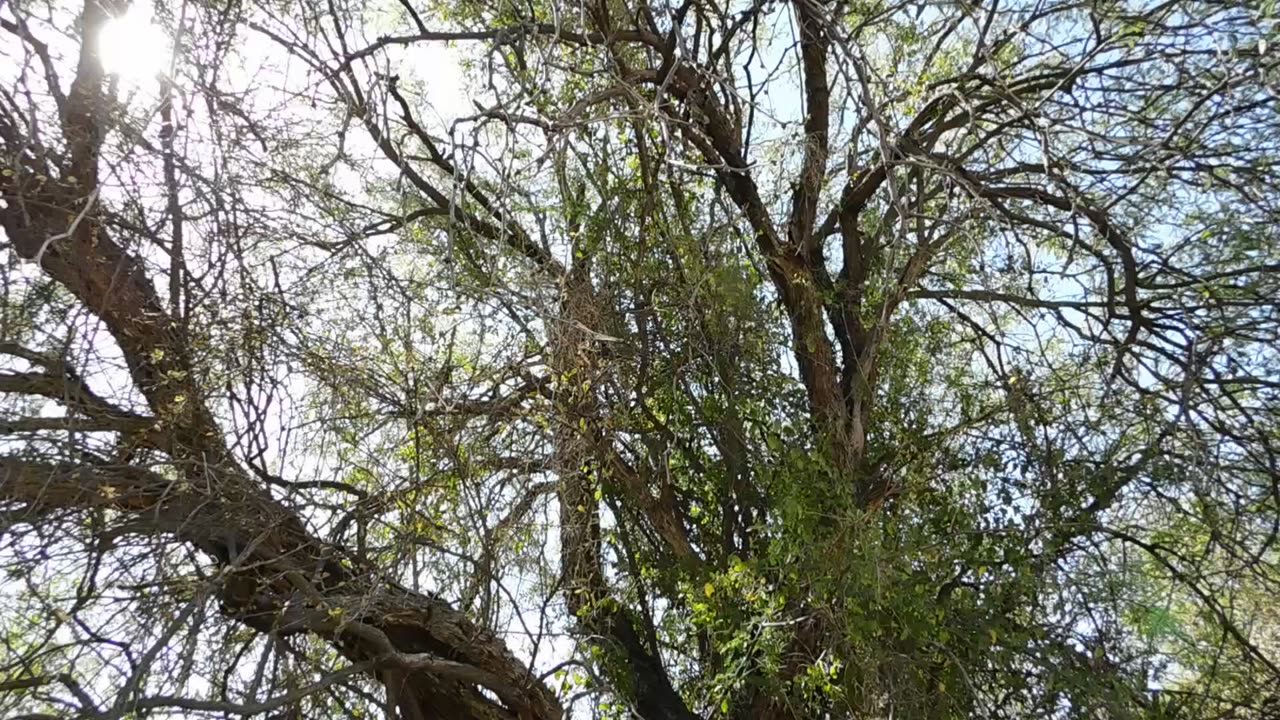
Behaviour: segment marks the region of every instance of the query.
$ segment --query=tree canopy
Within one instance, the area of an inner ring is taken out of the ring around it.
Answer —
[[[181,0],[11,0],[0,5],[0,712],[19,718],[385,717],[402,720],[937,718],[1280,718],[1280,44],[1273,0]]]

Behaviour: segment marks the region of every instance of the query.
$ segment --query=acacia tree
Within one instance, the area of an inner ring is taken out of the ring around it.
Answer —
[[[1277,322],[1280,192],[1274,7],[1232,2],[755,2],[725,7],[703,2],[157,3],[154,17],[173,49],[158,78],[137,86],[104,70],[103,28],[127,3],[18,3],[0,9],[7,89],[0,92],[0,187],[7,266],[0,326],[4,599],[0,706],[28,717],[113,717],[150,714],[460,718],[646,717],[1267,717],[1278,711],[1280,627],[1268,600],[1280,591]]]

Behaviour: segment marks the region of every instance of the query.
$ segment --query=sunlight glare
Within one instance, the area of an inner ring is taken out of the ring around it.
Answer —
[[[133,6],[123,15],[111,19],[102,27],[99,37],[99,51],[104,70],[131,84],[140,84],[164,72],[169,56],[169,43],[164,33],[152,21],[151,13],[144,2]]]

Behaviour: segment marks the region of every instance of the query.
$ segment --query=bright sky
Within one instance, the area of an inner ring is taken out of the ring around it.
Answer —
[[[139,86],[150,81],[169,67],[172,47],[168,37],[152,22],[153,14],[149,3],[134,3],[124,15],[112,19],[102,28],[99,38],[100,56],[105,70],[129,85]]]
[[[118,85],[122,99],[143,117],[155,112],[160,78],[167,76],[174,60],[171,40],[155,22],[150,2],[135,2],[124,15],[110,19],[97,36],[100,61]],[[399,74],[421,82],[432,110],[422,120],[443,136],[458,117],[476,112],[468,93],[459,50],[439,43],[412,46],[397,53]],[[263,72],[289,73],[290,63],[280,60],[281,49],[264,37],[246,30],[237,47],[244,66],[225,70],[236,83],[267,93],[272,80],[289,82],[287,78],[264,79]],[[539,641],[536,667],[543,671],[570,657],[572,642],[556,633],[556,628],[542,626],[536,612],[522,617],[506,616],[502,630],[515,653],[529,658],[535,642],[524,630],[553,632]],[[131,387],[122,363],[116,367],[89,367],[85,377],[98,389]],[[278,399],[269,423],[276,426],[267,434],[283,438],[282,421],[293,412],[286,400]],[[508,567],[502,582],[515,592],[523,594],[531,579]],[[335,470],[324,458],[292,458],[314,475]],[[55,38],[64,59],[74,58],[78,51],[67,37]],[[367,157],[375,152],[365,136],[357,132],[348,140],[367,151],[355,153]],[[113,342],[95,342],[95,351],[114,360],[119,356]],[[51,401],[39,410],[42,415],[62,416],[66,409]],[[24,589],[8,580],[0,580],[0,598]],[[552,563],[557,550],[554,531],[545,552]],[[187,691],[198,695],[206,686],[195,677]],[[37,268],[24,263],[18,272],[31,277],[39,274]],[[25,370],[24,363],[4,359],[5,369]],[[74,630],[67,625],[58,633],[67,641]],[[538,519],[547,523],[556,522],[554,504],[548,517]],[[353,191],[359,192],[360,178],[349,178]],[[113,193],[105,188],[103,202],[111,202]],[[99,696],[111,698],[108,688],[100,688]],[[152,248],[150,262],[158,262],[160,257]],[[9,69],[0,74],[0,81],[8,81]],[[202,149],[192,146],[188,151],[198,156]],[[295,398],[306,393],[294,391]],[[279,466],[268,459],[268,466]]]
[[[145,95],[155,92],[157,76],[165,73],[172,63],[172,43],[154,23],[150,3],[135,3],[125,15],[111,20],[103,29],[98,39],[103,66],[129,91]],[[422,83],[432,112],[423,119],[443,136],[457,118],[474,113],[473,96],[462,67],[462,50],[439,43],[426,43],[391,51],[397,73]],[[760,101],[781,121],[795,121],[800,113],[800,100],[793,80],[783,80],[774,85],[775,94]],[[279,48],[247,30],[240,46],[240,54],[248,65],[267,64],[266,56],[279,55]],[[547,653],[545,640],[540,665],[544,667],[566,656],[571,647],[567,640],[552,637],[553,650]],[[795,162],[795,156],[765,159],[767,144],[761,143],[754,148],[754,155],[763,161],[764,173],[769,172],[770,162],[778,169]],[[254,86],[254,68],[229,69],[237,83]],[[781,26],[791,21],[786,12],[771,16],[780,37],[787,37],[792,30]],[[773,65],[777,59],[772,54],[789,43],[779,43],[772,52],[765,52],[756,60],[762,70]],[[330,469],[325,460],[312,457],[303,461],[318,464],[310,472],[321,473]],[[348,139],[363,149],[368,149],[368,140],[361,132]],[[551,531],[546,553],[555,556],[556,535]],[[775,123],[770,132],[758,130],[759,134],[774,137],[784,134]],[[506,629],[514,635],[522,633],[519,622],[512,620]],[[291,411],[277,407],[274,422]],[[529,627],[537,628],[537,618],[529,617]],[[359,178],[349,178],[354,187],[358,187]],[[783,353],[784,362],[790,363],[790,356]],[[117,384],[128,385],[127,377]],[[780,173],[774,180],[780,182],[783,177]],[[553,524],[554,516],[544,520]]]

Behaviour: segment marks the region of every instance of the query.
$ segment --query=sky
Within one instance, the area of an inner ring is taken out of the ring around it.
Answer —
[[[175,61],[171,40],[153,21],[151,3],[137,2],[122,16],[109,20],[98,37],[101,62],[117,86],[123,102],[134,112],[152,113],[151,122],[158,123],[159,87]],[[426,120],[445,135],[459,117],[474,112],[458,49],[439,43],[412,46],[399,53],[398,73],[423,83],[433,113]],[[292,453],[282,469],[278,439],[288,437],[290,431],[281,424],[305,411],[291,405],[291,398],[306,397],[307,387],[302,375],[287,376],[288,392],[276,398],[267,422],[267,437],[273,439],[266,465],[296,478],[331,477],[342,470],[317,453]],[[546,671],[569,657],[573,643],[556,630],[563,620],[545,626],[546,620],[529,611],[537,605],[521,603],[525,618],[507,615],[498,629],[518,656],[528,657],[537,641],[538,655],[533,666],[536,672]],[[225,69],[230,83],[253,87],[267,81],[268,74],[285,72],[278,82],[288,85],[290,71],[305,71],[282,58],[278,47],[265,37],[245,30],[241,36],[238,57],[245,61]],[[132,387],[115,346],[105,339],[94,344],[95,359],[83,358],[81,368],[89,383],[106,397],[117,397],[115,390]],[[533,580],[514,567],[505,567],[503,584],[520,595]],[[0,578],[0,603],[26,592],[25,584],[10,578]],[[363,131],[351,133],[349,150],[358,156],[375,154]],[[76,49],[70,37],[51,32],[55,53],[74,58]],[[60,572],[56,562],[31,579],[49,590]],[[62,416],[65,411],[58,402],[43,402],[37,412],[44,417]],[[27,371],[26,363],[6,356],[0,359],[0,370]],[[210,687],[197,675],[189,683],[187,691],[198,696]],[[55,637],[70,642],[80,633],[71,625],[63,625]],[[547,534],[552,539],[543,552],[551,563],[558,552],[555,533]],[[26,262],[17,271],[31,280],[40,274],[35,266]],[[112,687],[88,687],[101,698],[113,698]],[[10,74],[18,68],[0,69],[0,83],[16,84]],[[553,503],[544,509],[543,523],[552,523],[556,512]],[[359,178],[347,177],[352,193],[360,193]],[[540,638],[527,636],[525,628],[550,633]],[[109,203],[116,199],[110,188],[103,191],[103,202]],[[154,265],[164,260],[153,247],[149,253]],[[197,146],[183,149],[198,156],[203,150]],[[110,675],[96,675],[101,682],[113,683]],[[265,205],[275,202],[265,196],[258,197]],[[178,88],[179,104],[185,100]]]
[[[156,74],[164,74],[172,61],[169,40],[151,22],[149,5],[140,2],[124,17],[111,21],[100,37],[103,64],[114,74],[132,103],[139,107],[155,107],[158,84]],[[430,120],[436,130],[447,135],[457,120],[474,112],[473,100],[483,99],[469,92],[471,84],[462,66],[463,51],[438,43],[428,43],[393,51],[398,74],[424,84],[434,115]],[[246,65],[227,68],[233,84],[262,82],[270,72],[290,73],[288,62],[280,61],[278,49],[261,36],[246,31],[240,54]],[[777,119],[772,128],[763,124],[760,135],[781,137],[789,134],[781,125],[784,120],[793,125],[802,110],[794,74],[774,85],[774,93],[762,101]],[[303,380],[291,376],[287,394],[277,401],[269,420],[268,437],[275,438],[288,436],[284,424],[300,412],[288,399],[306,396],[307,388]],[[759,143],[755,149],[766,183],[781,183],[796,160],[793,154],[768,161],[769,143]],[[325,477],[338,471],[334,465],[312,453],[300,457],[294,452],[290,469],[298,477]],[[568,656],[569,641],[557,639],[538,665],[547,667]],[[116,370],[94,373],[94,381],[126,388],[130,382]],[[778,43],[756,60],[761,70],[772,66],[780,59],[777,55],[789,43]],[[354,132],[349,139],[353,154],[374,154],[363,133]],[[788,13],[776,13],[774,32],[786,39],[793,34]],[[547,533],[551,539],[545,550],[551,565],[555,566],[555,533]],[[347,176],[338,184],[349,183],[353,192],[359,194],[359,178]],[[555,521],[554,505],[549,505],[543,521],[550,526]],[[519,624],[512,618],[506,628],[511,635],[520,633]],[[41,411],[48,414],[61,412],[55,403],[48,403]],[[110,363],[113,351],[105,345],[99,350]],[[280,455],[282,448],[273,444],[272,452]],[[289,85],[287,76],[280,84]]]

